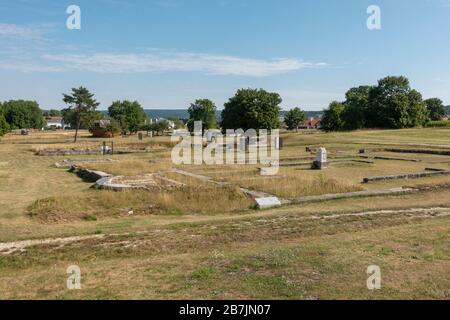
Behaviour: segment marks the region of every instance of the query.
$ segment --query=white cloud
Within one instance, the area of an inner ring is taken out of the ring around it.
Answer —
[[[0,37],[4,37],[25,38],[39,38],[41,34],[39,30],[32,27],[15,25],[16,24],[8,24],[0,23]]]
[[[60,67],[67,70],[75,70],[105,73],[143,73],[167,71],[188,71],[203,72],[207,74],[222,75],[231,75],[261,77],[281,74],[298,70],[305,68],[320,67],[326,66],[326,63],[312,63],[290,58],[284,58],[268,60],[243,58],[225,55],[219,55],[192,53],[183,52],[179,53],[156,51],[151,53],[133,54],[115,54],[111,53],[77,54],[44,55],[43,59],[48,62],[55,63]]]
[[[60,68],[55,66],[50,66],[35,64],[31,62],[23,61],[0,61],[0,69],[4,70],[24,72],[24,73],[33,72],[59,72],[64,71]]]
[[[162,49],[152,49],[135,53],[98,52],[94,53],[83,51],[78,48],[77,53],[69,53],[62,45],[58,45],[44,37],[51,31],[54,26],[48,25],[20,25],[0,23],[0,69],[14,70],[22,72],[48,72],[81,71],[101,73],[129,73],[180,72],[196,72],[211,75],[223,75],[257,77],[264,77],[296,71],[306,68],[314,68],[328,66],[324,63],[306,62],[296,58],[260,59],[239,57],[230,55],[169,51]],[[60,52],[56,54],[48,54],[56,50]],[[119,2],[123,0],[103,0]]]

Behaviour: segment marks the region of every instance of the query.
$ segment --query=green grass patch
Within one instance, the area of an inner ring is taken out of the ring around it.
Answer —
[[[197,270],[191,273],[191,278],[195,279],[196,280],[204,280],[210,278],[216,271],[216,269],[212,267],[208,266]]]
[[[301,299],[304,295],[304,291],[297,285],[289,280],[285,276],[273,275],[258,275],[249,275],[244,278],[244,286],[246,286],[253,296],[258,297],[266,297],[289,298],[294,298]]]

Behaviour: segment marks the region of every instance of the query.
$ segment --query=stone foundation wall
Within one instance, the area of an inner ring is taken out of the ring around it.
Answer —
[[[101,179],[111,177],[113,176],[111,175],[101,171],[93,170],[82,168],[73,165],[69,171],[74,173],[84,180],[90,182],[95,182]]]
[[[450,156],[450,150],[441,150],[421,149],[402,149],[392,148],[388,148],[384,150],[389,152],[404,153],[412,153],[425,154],[444,155]]]
[[[364,178],[362,183],[366,183],[380,181],[392,180],[403,179],[415,179],[419,178],[436,176],[443,175],[450,175],[450,171],[434,171],[430,172],[425,172],[415,173],[405,174],[395,175],[381,176]]]
[[[43,156],[59,156],[78,155],[95,155],[102,154],[101,150],[100,148],[92,149],[86,148],[88,149],[48,149],[40,150],[36,152],[36,155]]]

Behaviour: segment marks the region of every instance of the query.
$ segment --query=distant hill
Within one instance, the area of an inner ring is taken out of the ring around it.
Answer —
[[[446,106],[445,109],[446,109],[446,113],[449,117],[450,115],[450,106]]]

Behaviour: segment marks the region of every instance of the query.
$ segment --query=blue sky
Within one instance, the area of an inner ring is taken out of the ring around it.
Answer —
[[[62,93],[81,85],[88,87],[101,103],[101,109],[106,109],[114,99],[137,99],[144,108],[184,108],[197,98],[211,98],[219,108],[241,87],[261,88],[281,93],[284,110],[297,106],[307,110],[322,110],[333,100],[342,100],[346,90],[353,86],[364,84],[375,84],[377,80],[387,75],[405,75],[410,79],[412,86],[422,92],[425,98],[438,96],[450,105],[450,0],[210,0],[71,0],[0,0],[0,101],[19,98],[39,101],[42,108],[63,108]],[[373,4],[381,8],[382,29],[371,31],[366,28],[367,8]],[[81,30],[66,29],[67,7],[73,3],[81,8]]]

